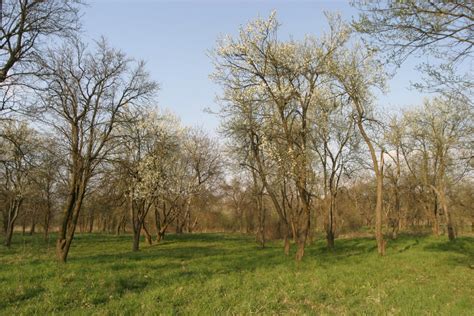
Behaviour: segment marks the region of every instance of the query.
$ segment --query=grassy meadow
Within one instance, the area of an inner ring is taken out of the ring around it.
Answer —
[[[226,234],[169,235],[162,244],[149,246],[142,242],[140,253],[131,253],[131,236],[119,236],[92,234],[78,234],[73,244],[68,263],[64,265],[58,264],[54,257],[54,239],[47,243],[39,236],[16,236],[11,250],[0,246],[0,315],[61,314],[127,315],[180,314],[323,314],[338,315],[351,314],[422,315],[471,315],[474,308],[474,237],[462,237],[451,243],[445,237],[401,236],[397,241],[390,241],[386,256],[382,258],[377,255],[374,241],[367,238],[336,240],[336,251],[326,251],[324,240],[320,240],[308,246],[305,258],[299,263],[284,255],[280,242],[272,242],[264,249],[258,248],[252,237]]]

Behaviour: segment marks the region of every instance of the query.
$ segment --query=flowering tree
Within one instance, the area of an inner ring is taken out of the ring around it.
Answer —
[[[262,181],[282,219],[287,220],[285,216],[286,205],[290,206],[293,232],[297,245],[296,259],[301,261],[309,231],[314,192],[314,171],[311,166],[315,155],[310,149],[312,123],[310,114],[318,104],[318,99],[321,89],[326,89],[334,53],[344,45],[349,37],[349,30],[337,19],[332,19],[330,32],[318,39],[308,36],[304,41],[279,41],[277,36],[278,24],[274,13],[266,20],[259,19],[240,29],[238,38],[224,37],[214,51],[215,71],[212,77],[224,87],[223,97],[224,103],[223,110],[224,116],[228,115],[231,121],[236,118],[231,116],[235,107],[253,109],[247,113],[255,117],[245,126],[252,125],[252,121],[261,123],[260,135],[254,133],[255,129],[250,130],[250,143],[259,150],[253,150],[253,156]],[[263,151],[278,167],[280,174],[287,175],[283,190],[290,189],[295,193],[295,200],[290,201],[285,198],[279,203],[275,190],[270,186],[268,170],[264,170],[262,159]]]
[[[376,58],[375,51],[368,46],[356,41],[352,46],[348,44],[343,47],[333,54],[331,64],[330,71],[340,95],[345,96],[353,109],[353,113],[356,125],[361,136],[367,146],[376,180],[377,187],[375,213],[375,234],[377,241],[379,255],[384,255],[386,243],[383,236],[382,225],[383,227],[383,179],[384,153],[382,149],[378,154],[378,147],[374,137],[370,132],[370,128],[373,127],[377,120],[374,114],[374,100],[373,89],[378,88],[383,89],[385,82],[385,73],[381,64]]]
[[[469,142],[472,142],[473,118],[474,113],[471,107],[457,99],[436,98],[426,101],[423,107],[404,113],[404,123],[406,127],[401,140],[401,148],[405,162],[410,172],[425,189],[434,192],[443,212],[450,240],[454,240],[456,236],[453,217],[449,205],[447,192],[450,184],[457,182],[473,167],[468,164],[472,157],[472,150],[469,146]],[[434,214],[434,223],[438,226],[438,211],[435,205]]]

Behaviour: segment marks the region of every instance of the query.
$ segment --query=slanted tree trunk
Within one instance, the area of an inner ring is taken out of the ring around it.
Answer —
[[[143,229],[148,240],[151,245],[151,237],[146,227],[144,227],[145,223],[145,219],[152,204],[151,202],[141,199],[133,200],[133,192],[131,192],[129,198],[129,208],[131,216],[132,221],[133,235],[134,237],[132,247],[132,251],[139,251],[139,245],[141,230]]]
[[[16,219],[17,219],[21,205],[24,199],[16,197],[9,203],[9,207],[7,211],[8,212],[7,216],[7,228],[5,236],[5,241],[4,243],[6,247],[10,248],[14,229]]]
[[[165,237],[165,233],[166,229],[162,229],[164,228],[160,229],[157,233],[157,239],[156,237],[157,243],[160,243]]]
[[[146,227],[145,222],[143,222],[142,227],[143,231],[144,231],[147,242],[150,245],[152,245],[152,237]]]
[[[189,226],[188,231],[190,233],[192,233],[196,228],[198,224],[198,218],[196,215],[196,217],[192,224]]]
[[[288,220],[288,216],[284,210],[285,204],[284,197],[281,204],[278,200],[277,195],[274,190],[268,182],[264,166],[264,164],[260,155],[258,136],[256,133],[252,132],[250,136],[251,140],[251,149],[253,156],[254,160],[254,164],[255,170],[258,174],[262,183],[263,188],[267,191],[278,215],[280,220],[280,223],[284,222],[284,253],[289,256],[290,250],[290,243],[289,236],[290,228]]]
[[[8,213],[8,208],[7,208],[3,210],[2,209],[3,221],[3,233],[6,235],[8,227],[8,217],[9,211]]]
[[[356,109],[358,113],[357,122],[356,122],[359,130],[369,150],[370,155],[372,160],[372,164],[373,170],[375,174],[376,180],[376,195],[375,218],[375,235],[377,243],[377,248],[379,255],[383,256],[385,253],[386,242],[384,238],[382,230],[383,204],[383,164],[384,150],[381,151],[380,162],[378,161],[375,149],[371,139],[366,132],[363,123],[364,118],[363,115],[364,111],[362,106],[356,101],[359,99],[354,99],[355,103]]]
[[[167,207],[166,203],[167,202],[163,201],[162,206],[162,210],[163,212],[161,216],[159,206],[158,202],[157,204],[156,202],[154,210],[155,218],[155,223],[156,235],[157,233],[156,239],[157,243],[162,242],[160,241],[164,239],[166,231],[168,227],[171,223],[173,219],[171,218],[174,216],[170,216],[173,210],[173,208],[171,207]]]
[[[120,234],[121,229],[125,230],[124,228],[126,220],[126,216],[124,215],[122,215],[119,219],[116,226],[115,230],[116,236],[119,236]]]
[[[64,213],[63,221],[60,230],[56,248],[57,252],[57,256],[60,262],[65,263],[67,259],[71,244],[74,237],[75,231],[78,221],[85,193],[85,189],[87,181],[88,180],[84,179],[78,185],[74,185],[72,192],[70,192]]]

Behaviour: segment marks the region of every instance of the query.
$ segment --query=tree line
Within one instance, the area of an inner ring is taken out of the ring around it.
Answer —
[[[400,231],[430,229],[436,236],[445,231],[451,241],[459,232],[473,230],[473,138],[472,73],[461,70],[472,57],[472,34],[464,31],[472,21],[472,12],[464,2],[435,3],[419,1],[357,2],[353,5],[363,10],[359,18],[351,22],[344,21],[337,15],[328,15],[328,31],[317,37],[309,35],[302,40],[281,40],[275,12],[267,19],[257,19],[240,28],[238,35],[220,38],[210,54],[215,69],[210,78],[222,88],[218,98],[222,143],[201,129],[183,126],[174,114],[158,110],[155,104],[159,85],[150,78],[143,61],[134,60],[102,39],[87,45],[78,32],[81,1],[44,1],[12,0],[3,2],[1,43],[0,202],[5,245],[10,248],[14,229],[34,233],[39,225],[46,239],[52,231],[57,232],[56,247],[58,260],[66,262],[76,232],[132,233],[132,250],[138,251],[142,233],[148,243],[160,242],[167,232],[188,233],[195,231],[237,231],[254,234],[261,247],[269,239],[282,238],[286,255],[295,243],[297,260],[302,260],[306,245],[323,233],[330,249],[339,235],[373,228],[379,254],[384,255],[388,237],[396,239]],[[416,88],[433,93],[423,104],[385,114],[377,104],[377,90],[385,91],[391,65],[399,65],[406,57],[421,51],[434,57],[445,56],[444,63],[422,64],[423,81],[416,84]]]

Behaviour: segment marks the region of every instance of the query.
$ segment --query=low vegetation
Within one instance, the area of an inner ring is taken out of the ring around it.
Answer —
[[[141,252],[130,252],[130,235],[119,236],[92,234],[80,234],[71,249],[70,259],[66,267],[54,260],[54,243],[45,242],[38,236],[14,236],[15,248],[0,248],[0,280],[2,284],[0,295],[0,314],[135,314],[141,312],[145,314],[213,314],[217,313],[238,314],[299,314],[306,313],[329,314],[436,314],[469,315],[474,305],[474,237],[461,237],[450,243],[447,237],[411,236],[403,235],[388,245],[385,258],[378,257],[375,243],[369,238],[339,239],[333,251],[328,251],[322,237],[307,246],[307,254],[302,262],[296,262],[290,257],[284,256],[279,242],[272,242],[262,250],[251,237],[231,234],[203,234],[169,235],[161,245],[144,246]]]

